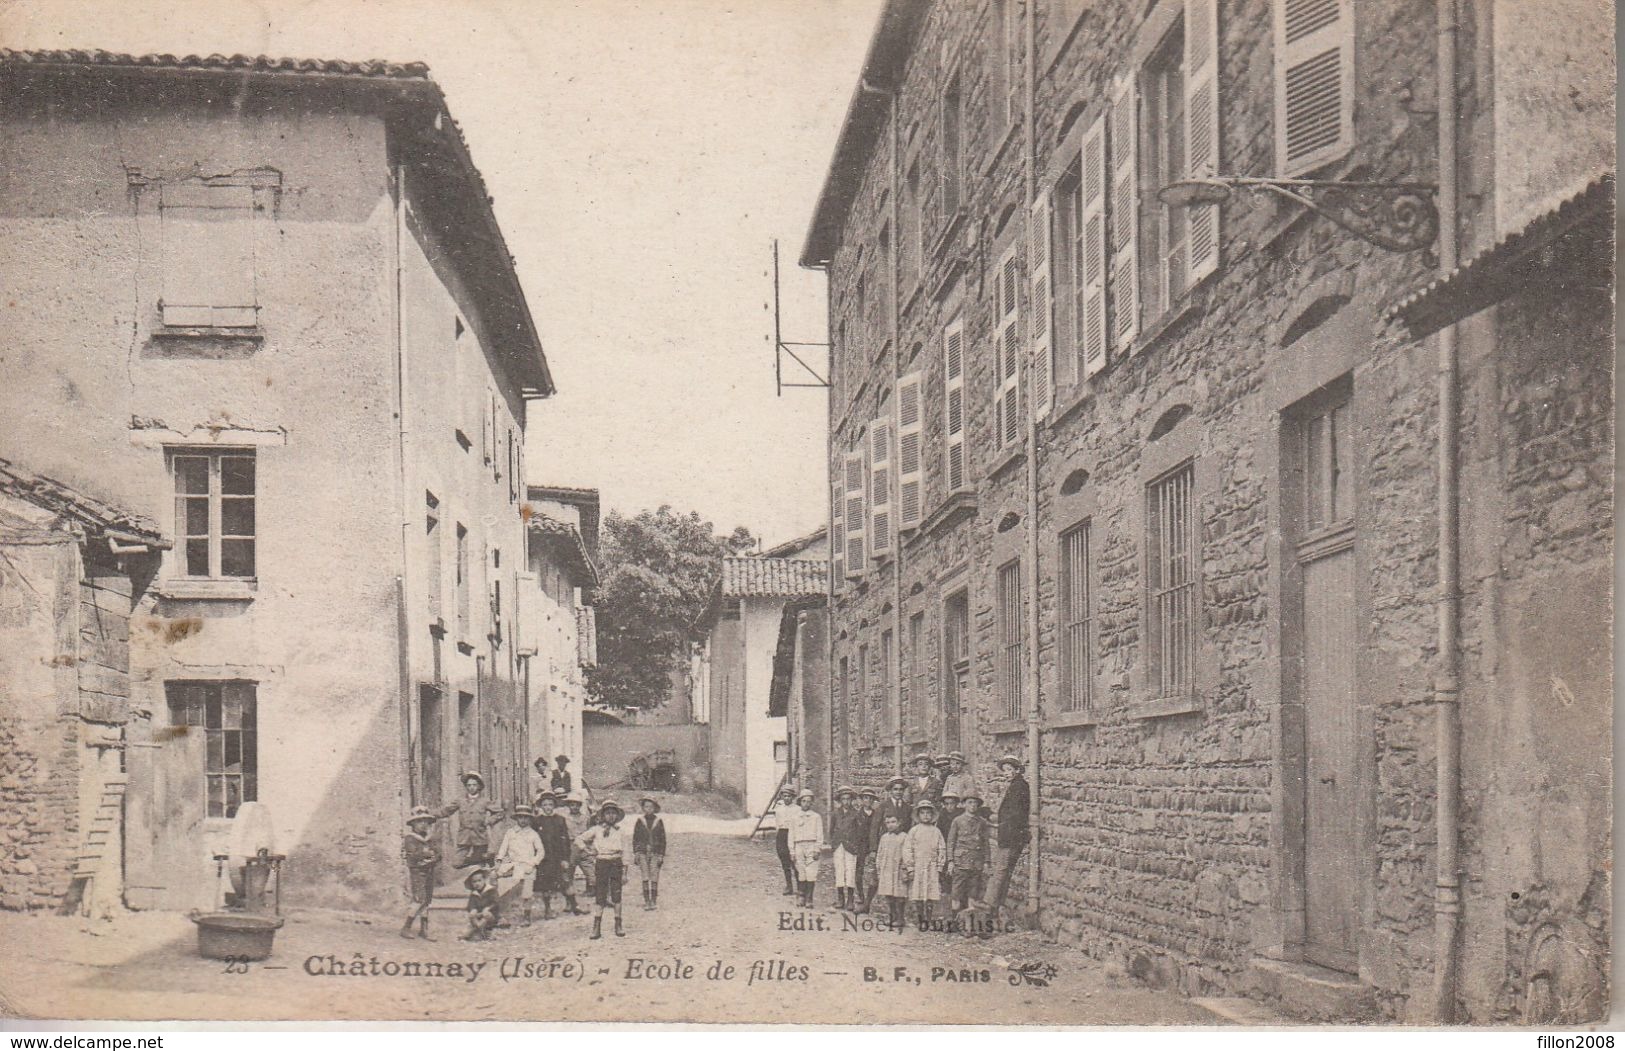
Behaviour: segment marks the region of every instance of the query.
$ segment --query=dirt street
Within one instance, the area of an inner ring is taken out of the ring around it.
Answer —
[[[0,941],[14,949],[0,958],[0,1013],[25,1017],[155,1019],[288,1019],[878,1023],[1212,1024],[1215,1017],[1180,997],[1114,977],[1081,954],[1018,932],[980,941],[932,932],[853,929],[831,907],[828,881],[819,884],[818,908],[804,912],[789,905],[770,842],[748,841],[736,823],[672,815],[671,848],[657,912],[643,911],[636,872],[626,887],[626,936],[589,940],[591,918],[570,916],[498,931],[489,942],[463,942],[457,916],[437,917],[430,941],[400,939],[398,916],[357,917],[309,910],[290,913],[270,961],[235,967],[197,957],[192,923],[174,914],[129,914],[106,924],[44,915],[0,914]],[[1022,964],[1041,985],[1016,975]]]

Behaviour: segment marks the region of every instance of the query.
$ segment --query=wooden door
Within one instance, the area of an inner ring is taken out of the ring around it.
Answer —
[[[185,726],[156,729],[153,743],[131,743],[127,752],[128,787],[126,796],[125,897],[130,908],[182,910],[208,907],[212,900],[214,875],[204,842],[206,745],[203,729]]]
[[[1356,820],[1357,784],[1357,735],[1356,731],[1354,557],[1351,543],[1303,563],[1303,695],[1305,730],[1305,955],[1313,962],[1345,971],[1355,970],[1359,907],[1358,891],[1360,874]]]

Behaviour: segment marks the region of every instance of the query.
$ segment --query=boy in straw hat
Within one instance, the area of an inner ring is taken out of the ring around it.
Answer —
[[[943,782],[943,794],[950,793],[963,800],[974,787],[972,776],[966,769],[966,758],[962,752],[955,750],[947,754],[948,763]]]
[[[787,896],[798,893],[796,885],[796,867],[790,841],[790,830],[799,811],[796,801],[797,791],[795,787],[788,784],[781,788],[773,811],[775,823],[775,846],[785,880],[785,889],[782,893]]]
[[[659,815],[660,803],[651,796],[643,796],[640,800],[641,814],[634,826],[633,835],[633,852],[642,877],[645,910],[655,909],[658,904],[658,882],[667,847],[666,830],[662,819]]]
[[[1030,788],[1023,774],[1023,762],[1018,756],[1010,754],[1002,757],[997,764],[998,770],[1010,776],[997,811],[995,841],[995,870],[991,907],[995,914],[1003,908],[1012,875],[1029,840],[1030,804]]]
[[[864,850],[858,866],[858,912],[864,914],[869,912],[878,881],[876,852],[878,844],[875,822],[877,812],[878,794],[873,788],[865,786],[858,792],[860,824]]]
[[[537,869],[545,858],[545,846],[533,825],[534,812],[531,807],[521,804],[514,808],[515,823],[504,835],[497,856],[498,871],[501,876],[517,878],[522,906],[522,924],[529,927],[532,922],[533,895]]]
[[[806,908],[812,907],[824,839],[824,824],[822,816],[813,808],[814,792],[804,787],[798,794],[796,811],[790,831],[791,850],[795,860],[799,893],[798,904]]]
[[[543,920],[553,919],[552,896],[557,893],[564,893],[568,908],[574,908],[573,887],[567,881],[570,877],[569,866],[572,853],[572,836],[565,817],[556,812],[557,797],[551,791],[540,793],[536,801],[537,812],[533,822],[543,847],[544,855],[536,876],[536,890],[541,893],[544,909]]]
[[[949,907],[954,915],[971,906],[980,898],[984,890],[986,870],[989,860],[990,824],[980,813],[982,800],[978,792],[972,788],[964,797],[962,813],[952,822],[948,838],[948,854],[952,875],[952,885]]]
[[[843,785],[836,790],[836,806],[831,815],[829,832],[833,848],[832,855],[836,893],[836,908],[855,912],[858,869],[868,835],[861,814],[854,805],[856,791],[850,786]]]
[[[458,832],[456,840],[459,855],[457,868],[486,864],[492,859],[491,846],[492,831],[504,818],[502,807],[484,797],[485,783],[483,778],[476,770],[465,771],[460,779],[465,789],[465,799],[444,809],[447,814],[454,813],[458,814]]]
[[[585,892],[592,893],[594,882],[591,859],[585,853],[580,844],[581,838],[595,825],[595,820],[584,812],[582,800],[572,793],[565,800],[568,813],[566,819],[569,832],[569,857],[564,875],[563,888],[567,911],[573,915],[587,915],[587,910],[579,909],[575,892],[576,873],[581,873]]]
[[[961,813],[961,800],[957,793],[951,793],[944,791],[940,799],[940,808],[937,814],[936,825],[946,844],[954,822]],[[946,900],[951,899],[952,885],[951,868],[945,863],[941,873],[941,899]]]
[[[466,909],[469,920],[469,930],[462,936],[462,940],[489,940],[491,930],[499,923],[498,908],[498,893],[495,876],[491,870],[484,866],[476,866],[465,879],[464,884],[469,893]]]
[[[593,857],[595,903],[592,939],[602,938],[603,909],[613,906],[615,936],[624,936],[622,890],[625,879],[625,859],[632,851],[631,838],[623,826],[624,812],[617,802],[610,798],[599,807],[599,823],[587,831],[579,840],[584,853]]]
[[[916,904],[919,925],[923,930],[931,922],[934,903],[941,897],[940,875],[947,861],[946,845],[940,830],[936,827],[937,807],[930,799],[921,799],[915,806],[915,819],[905,838],[903,853],[903,873],[909,889],[909,899]]]
[[[427,807],[419,805],[413,808],[406,822],[402,854],[408,870],[410,899],[413,907],[399,933],[402,938],[412,938],[414,922],[418,925],[418,937],[429,941],[427,910],[432,903],[436,884],[436,872],[441,853],[430,835],[437,816]]]
[[[942,786],[934,773],[931,755],[921,752],[914,757],[913,762],[915,769],[914,777],[907,782],[907,797],[910,810],[910,820],[904,822],[905,830],[912,822],[912,807],[922,799],[930,799],[935,802]]]

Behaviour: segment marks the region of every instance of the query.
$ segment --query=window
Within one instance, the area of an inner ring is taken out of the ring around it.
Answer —
[[[1348,402],[1346,398],[1304,419],[1301,426],[1305,486],[1304,526],[1306,533],[1334,529],[1348,524],[1353,516],[1348,430]]]
[[[469,631],[470,598],[469,593],[469,551],[468,532],[462,524],[458,523],[455,530],[456,549],[455,556],[455,585],[457,626],[459,638],[466,639]]]
[[[1022,434],[1018,416],[1020,362],[1019,303],[1020,272],[1015,251],[1012,247],[999,261],[992,285],[994,291],[997,322],[994,332],[994,353],[996,380],[994,395],[996,445],[1001,449],[1014,444]]]
[[[963,99],[959,80],[957,76],[950,81],[942,103],[941,178],[941,217],[944,224],[951,220],[961,207],[963,188]]]
[[[875,324],[878,331],[890,333],[893,296],[893,280],[891,230],[889,224],[882,226],[876,243],[875,262],[876,271]]]
[[[1188,697],[1194,690],[1194,668],[1196,648],[1197,604],[1196,570],[1198,565],[1194,487],[1194,466],[1189,462],[1153,482],[1147,490],[1147,643],[1149,684],[1159,698]]]
[[[862,745],[866,746],[870,743],[873,726],[872,700],[868,691],[868,674],[869,648],[867,644],[859,645],[855,672],[856,676],[856,699],[858,706],[859,739]]]
[[[516,442],[514,430],[510,426],[507,430],[507,462],[509,482],[509,503],[516,503],[518,498],[519,477],[518,466],[518,446]]]
[[[883,406],[883,414],[871,422],[868,432],[871,525],[869,539],[871,553],[878,557],[891,551],[892,536],[891,485],[891,435],[892,423],[888,407]]]
[[[427,583],[429,614],[430,621],[437,623],[442,619],[442,569],[439,501],[432,492],[426,492],[426,520]]]
[[[1060,539],[1060,567],[1059,590],[1061,633],[1060,674],[1060,698],[1064,712],[1084,712],[1092,707],[1093,653],[1093,626],[1089,563],[1090,526],[1086,522],[1063,533]]]
[[[991,137],[989,149],[997,148],[1015,117],[1014,96],[1016,71],[1014,59],[1017,30],[1013,13],[1017,6],[1009,0],[994,0],[989,9],[993,23],[986,37],[990,51],[989,74],[990,93],[988,129]]]
[[[883,740],[895,737],[896,729],[891,702],[893,677],[894,636],[891,628],[882,632],[880,650],[880,683],[881,687],[879,701],[881,714],[878,721],[883,731]]]
[[[964,376],[964,337],[962,320],[957,319],[944,328],[944,473],[946,488],[949,493],[959,492],[968,486],[965,449]]]
[[[909,742],[924,740],[921,710],[926,698],[925,613],[919,612],[910,617],[908,632],[908,672],[903,681],[904,691],[901,706],[905,736]]]
[[[832,479],[830,509],[830,551],[832,562],[831,584],[834,591],[839,592],[842,581],[846,575],[846,544],[843,479],[840,475],[845,465],[834,465],[831,470]]]
[[[207,816],[213,818],[233,818],[242,802],[257,801],[256,683],[241,681],[172,681],[165,684],[171,726],[200,727],[205,733],[205,792]]]
[[[839,742],[841,755],[850,752],[851,701],[851,672],[848,657],[842,656],[840,662],[837,683],[839,694],[836,716],[839,728]]]
[[[253,578],[256,574],[256,460],[253,450],[211,451],[203,452],[173,452],[171,461],[175,488],[175,517],[180,575],[195,578]]]
[[[1020,719],[1024,713],[1022,689],[1022,602],[1019,560],[1013,560],[999,569],[997,579],[997,628],[999,641],[998,660],[998,697],[1003,719],[1008,720]]]
[[[845,571],[849,577],[861,575],[864,571],[867,554],[866,531],[866,473],[863,451],[855,451],[847,454],[844,465],[845,485],[845,540],[846,544]]]
[[[921,408],[922,382],[920,372],[914,372],[897,379],[897,437],[898,515],[900,529],[910,529],[920,525],[923,515],[922,413]]]
[[[855,301],[855,328],[856,334],[855,345],[859,352],[858,361],[866,361],[870,334],[868,324],[869,320],[867,288],[867,275],[861,270],[862,262],[860,257],[859,265],[860,269],[856,282],[854,297]]]
[[[1275,48],[1274,72],[1276,159],[1277,175],[1284,178],[1302,176],[1346,154],[1353,144],[1353,6],[1350,0],[1274,0]]]
[[[160,192],[160,218],[163,266],[161,314],[165,326],[252,329],[257,323],[255,260],[255,191],[252,185],[220,185],[208,182],[163,183]]]
[[[899,253],[898,287],[901,294],[906,296],[913,290],[918,280],[920,263],[923,253],[921,241],[922,236],[920,179],[919,164],[917,158],[908,165],[904,188],[905,196],[898,213],[899,223],[898,239]]]
[[[1166,36],[1145,67],[1142,84],[1147,146],[1146,173],[1149,186],[1160,187],[1186,177],[1184,54],[1184,27],[1182,19]],[[1145,226],[1145,254],[1155,267],[1155,276],[1146,289],[1154,297],[1147,310],[1153,317],[1176,301],[1184,291],[1187,273],[1187,208],[1152,204],[1152,221]]]
[[[493,549],[493,567],[490,601],[491,627],[488,636],[495,646],[500,646],[503,638],[503,625],[502,594],[500,574],[496,572],[501,566],[501,549]]]

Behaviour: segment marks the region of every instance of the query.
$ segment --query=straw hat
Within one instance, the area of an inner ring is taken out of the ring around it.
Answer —
[[[427,821],[432,823],[437,820],[436,816],[427,806],[420,805],[413,807],[406,820],[406,825],[410,828],[418,822]]]
[[[655,807],[657,813],[661,808],[660,801],[649,795],[640,796],[639,802],[640,806],[644,803],[652,803]]]
[[[459,778],[459,782],[465,784],[468,780],[472,779],[479,783],[482,790],[485,786],[484,778],[476,771],[470,770],[464,772]]]

